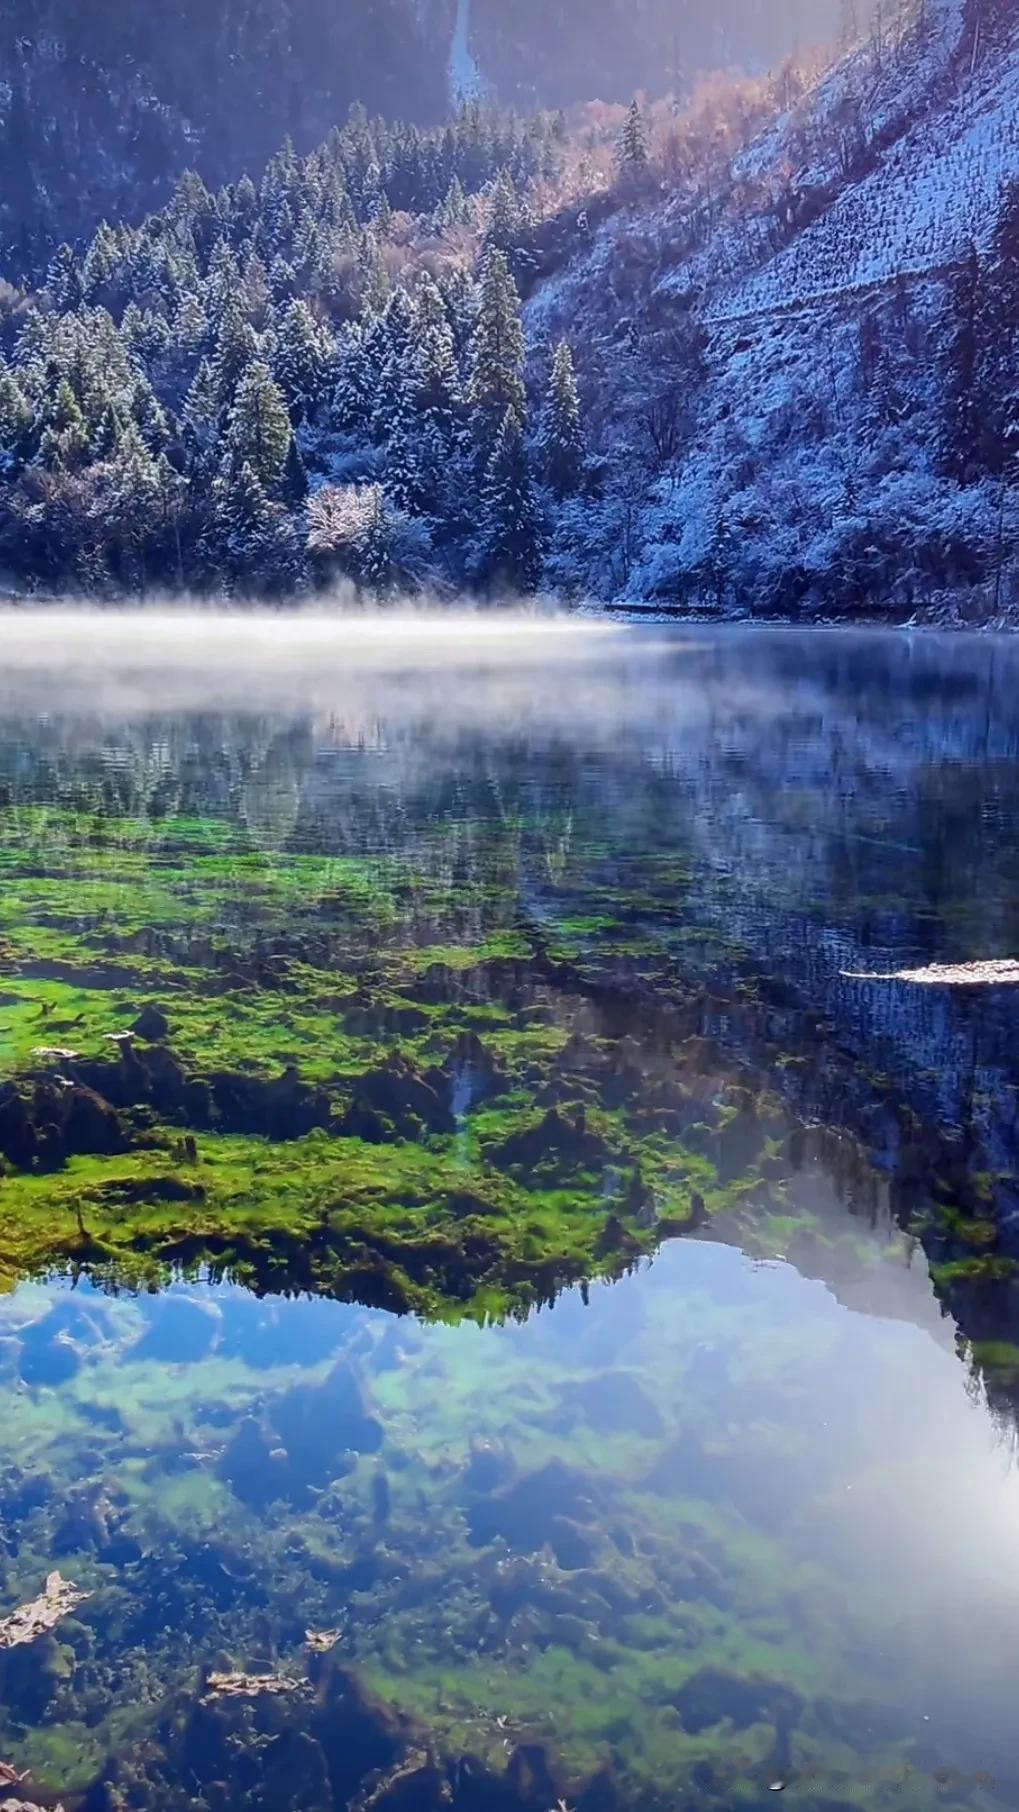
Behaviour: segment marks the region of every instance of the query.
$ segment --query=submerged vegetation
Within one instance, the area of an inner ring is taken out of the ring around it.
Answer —
[[[706,765],[690,698],[711,699],[710,659],[685,644],[659,720],[645,667],[615,678],[628,707],[593,739],[560,723],[564,672],[550,674],[554,728],[528,683],[529,727],[482,692],[469,718],[405,676],[309,715],[201,710],[110,719],[52,711],[0,722],[0,1690],[0,1793],[80,1812],[661,1812],[756,1812],[778,1789],[799,1812],[846,1812],[862,1802],[909,1812],[999,1812],[1019,1790],[1005,1742],[1013,1490],[978,1416],[1004,1418],[1019,1391],[1004,1084],[1009,990],[918,986],[897,972],[981,958],[958,897],[920,898],[932,779],[919,761],[905,830],[873,787],[845,839],[818,724],[837,724],[842,668],[813,691],[769,637],[735,687]],[[884,774],[885,691],[849,674],[854,713],[873,718],[872,773]],[[822,902],[846,846],[854,852],[845,923],[825,948]],[[993,813],[952,779],[966,857]],[[937,688],[918,672],[916,723],[937,726]],[[928,1481],[922,1523],[899,1474]],[[791,729],[754,714],[793,698]],[[1006,858],[991,877],[996,900],[1012,898]],[[954,665],[944,709],[957,714],[962,682]],[[903,932],[903,872],[919,935]],[[41,1607],[46,1628],[5,1646]]]
[[[145,819],[12,805],[0,814],[3,1095],[0,1100],[4,1217],[0,1262],[12,1276],[64,1259],[141,1277],[209,1263],[266,1287],[284,1281],[433,1315],[500,1314],[552,1296],[567,1281],[614,1270],[781,1174],[782,1121],[687,1037],[666,1073],[650,1074],[628,1030],[608,1023],[634,989],[651,988],[670,958],[654,939],[678,927],[683,864],[653,858],[627,888],[590,889],[586,916],[565,914],[552,931],[528,922],[518,892],[523,820],[471,821],[472,872],[462,873],[464,825],[450,824],[409,856],[266,852],[243,827],[216,819]],[[688,993],[678,986],[668,1010],[681,1013]]]

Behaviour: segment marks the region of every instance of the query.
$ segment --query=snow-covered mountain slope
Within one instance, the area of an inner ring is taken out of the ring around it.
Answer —
[[[946,589],[1001,603],[1012,541],[1011,502],[1003,517],[1000,480],[977,473],[947,476],[941,457],[953,286],[971,244],[988,254],[1008,182],[1019,175],[1019,17],[976,40],[972,0],[927,0],[922,22],[900,44],[861,48],[732,162],[706,226],[704,193],[679,192],[610,220],[583,258],[533,297],[528,311],[532,345],[565,336],[574,343],[603,483],[597,507],[561,513],[549,577],[615,597],[780,611],[926,604]]]
[[[1019,169],[1019,55],[989,56],[968,67],[964,8],[949,2],[928,18],[926,34],[899,54],[886,51],[881,70],[874,70],[875,52],[870,46],[837,70],[821,87],[804,125],[788,121],[737,165],[737,176],[767,175],[804,141],[822,134],[828,155],[797,171],[792,183],[802,192],[823,194],[835,184],[835,201],[788,246],[728,291],[724,284],[712,303],[712,316],[771,308],[782,303],[941,270],[971,240],[986,246],[1004,180]],[[865,114],[876,138],[887,134],[892,142],[875,152],[873,169],[840,186],[839,159],[852,153]]]

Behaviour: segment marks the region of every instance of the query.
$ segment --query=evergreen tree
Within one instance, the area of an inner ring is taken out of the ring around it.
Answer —
[[[131,402],[131,414],[145,445],[152,454],[157,454],[165,449],[169,440],[169,430],[164,410],[157,399],[150,383],[143,378],[138,378],[133,386]]]
[[[460,400],[459,381],[453,336],[441,294],[433,280],[426,276],[418,290],[418,331],[414,359],[414,407],[426,426],[431,426],[447,444],[451,443],[456,432]]]
[[[646,170],[649,160],[645,125],[638,102],[635,98],[630,104],[620,138],[617,154],[617,160],[621,176],[625,180],[633,182],[640,178]]]
[[[348,331],[341,345],[338,364],[338,373],[331,406],[331,422],[341,433],[358,433],[367,430],[372,415],[374,388],[369,360],[360,328],[355,324]]]
[[[292,434],[280,482],[280,491],[283,502],[290,508],[298,508],[303,504],[309,493],[309,480],[303,459],[296,440]]]
[[[477,315],[472,342],[469,399],[473,413],[473,438],[477,455],[486,466],[498,437],[503,432],[506,416],[511,415],[522,432],[526,415],[526,394],[523,377],[525,348],[520,309],[520,299],[504,253],[492,250],[486,257],[481,277]]]
[[[222,315],[212,369],[217,410],[229,411],[242,375],[257,356],[257,340],[251,327],[244,317],[235,299],[228,304]]]
[[[238,384],[234,403],[228,418],[226,437],[227,460],[235,471],[248,464],[262,486],[269,491],[278,483],[292,438],[291,424],[284,397],[265,362],[257,360],[250,365]]]
[[[563,497],[576,492],[580,479],[583,454],[581,428],[580,405],[571,350],[564,340],[555,349],[542,427],[542,448],[548,481],[558,496]]]
[[[295,425],[313,416],[323,391],[325,356],[322,340],[311,312],[304,301],[295,300],[289,304],[278,327],[272,363],[273,375],[283,393]]]
[[[991,245],[985,307],[982,311],[982,350],[981,367],[983,450],[986,463],[993,472],[1002,473],[1009,458],[1012,421],[1019,412],[1019,177],[1012,177],[1004,186]]]
[[[119,261],[116,237],[108,223],[104,220],[98,228],[85,257],[82,274],[82,292],[85,300],[91,302],[107,300],[109,292]]]
[[[7,460],[19,450],[31,420],[31,409],[14,375],[6,363],[0,358],[0,452]]]
[[[70,382],[65,378],[59,378],[51,395],[45,397],[38,425],[40,429],[40,455],[45,465],[72,468],[84,462],[90,449],[86,424]]]
[[[385,482],[386,495],[397,509],[410,514],[418,514],[424,505],[422,478],[417,459],[417,442],[411,419],[406,409],[401,409],[392,424],[388,439]]]
[[[444,197],[435,212],[435,224],[441,230],[454,230],[468,224],[471,217],[471,210],[458,177],[454,176]]]
[[[100,463],[106,463],[116,458],[121,448],[124,432],[124,422],[115,404],[111,400],[106,406],[92,440],[91,450],[93,459]]]
[[[479,543],[479,576],[489,585],[497,584],[523,593],[534,589],[541,573],[541,542],[539,522],[520,422],[512,409],[507,409],[488,465],[482,497],[482,522]]]
[[[243,460],[235,473],[223,482],[219,503],[219,525],[228,559],[235,570],[243,570],[244,566],[252,564],[272,519],[272,507],[256,472],[250,462]]]
[[[72,312],[81,306],[84,294],[81,273],[73,248],[65,242],[57,248],[47,270],[45,288],[55,310],[60,314]]]
[[[499,175],[491,191],[488,202],[484,241],[486,248],[503,251],[510,260],[518,249],[522,226],[522,209],[510,170],[503,169]]]
[[[210,361],[204,357],[200,362],[184,402],[181,419],[196,445],[203,447],[209,447],[216,438],[218,431],[218,393],[214,369]]]
[[[371,486],[367,498],[367,510],[358,553],[359,577],[362,583],[378,590],[387,587],[393,579],[393,556],[390,519],[382,486]]]

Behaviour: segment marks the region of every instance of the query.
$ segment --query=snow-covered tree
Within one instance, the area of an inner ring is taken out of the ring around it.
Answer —
[[[646,127],[638,102],[635,97],[629,107],[619,141],[617,159],[621,176],[626,180],[634,181],[646,171],[649,160]]]
[[[258,354],[258,342],[237,301],[233,300],[226,305],[221,318],[215,351],[212,361],[212,369],[217,409],[225,411],[231,407],[237,387],[242,375]]]
[[[519,296],[504,253],[496,250],[487,254],[481,276],[476,320],[472,339],[469,396],[473,417],[473,436],[476,452],[485,465],[509,413],[522,431],[526,415],[526,393],[523,376],[525,351]]]
[[[228,420],[225,444],[228,461],[236,471],[248,464],[262,486],[270,490],[278,483],[292,438],[291,424],[284,397],[266,364],[257,359],[246,370],[237,387],[235,399]]]
[[[320,332],[306,303],[295,299],[288,306],[277,328],[272,364],[274,378],[282,391],[295,424],[311,418],[322,395],[325,364],[325,350]]]
[[[562,340],[555,349],[541,429],[541,441],[546,473],[549,483],[558,496],[564,497],[576,491],[580,479],[583,457],[580,403],[571,348]]]
[[[541,573],[541,539],[540,524],[520,422],[513,410],[507,409],[487,467],[483,492],[477,564],[478,576],[488,585],[524,592],[534,590]]]

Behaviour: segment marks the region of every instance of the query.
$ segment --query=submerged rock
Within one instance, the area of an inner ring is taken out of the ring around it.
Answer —
[[[341,1135],[358,1138],[376,1144],[398,1139],[417,1139],[424,1135],[454,1132],[456,1124],[451,1105],[451,1084],[442,1070],[419,1071],[409,1059],[396,1051],[379,1067],[365,1072],[355,1083],[352,1099],[340,1127]]]
[[[170,1029],[169,1020],[164,1012],[152,1004],[146,1004],[130,1028],[133,1035],[148,1042],[161,1042],[168,1037]]]
[[[344,1458],[350,1453],[376,1453],[383,1442],[382,1424],[371,1412],[364,1386],[347,1359],[340,1359],[321,1385],[298,1385],[284,1395],[273,1408],[272,1416],[288,1461],[291,1480],[295,1487],[324,1486],[347,1469]]]
[[[608,1432],[632,1433],[651,1438],[661,1434],[663,1425],[658,1408],[637,1378],[630,1372],[620,1370],[602,1372],[589,1378],[567,1385],[563,1393],[566,1402],[576,1406],[593,1427]]]
[[[284,1455],[271,1442],[262,1424],[253,1416],[247,1416],[241,1421],[222,1454],[218,1468],[220,1475],[232,1488],[237,1496],[253,1508],[262,1508],[286,1494],[289,1478]]]
[[[94,1312],[79,1300],[67,1295],[57,1298],[46,1312],[20,1329],[18,1369],[23,1381],[33,1386],[63,1384],[78,1373],[84,1354],[101,1343],[104,1337],[101,1307]]]
[[[557,1535],[565,1541],[564,1525],[572,1527],[589,1520],[593,1512],[590,1481],[584,1473],[557,1459],[480,1498],[468,1508],[467,1518],[471,1539],[476,1545],[486,1545],[501,1535],[518,1554],[534,1553],[547,1544],[555,1548]]]
[[[432,1754],[417,1752],[403,1760],[379,1782],[356,1799],[350,1812],[436,1812],[450,1804],[449,1781]]]
[[[613,1153],[602,1136],[588,1126],[584,1109],[577,1109],[572,1118],[553,1106],[540,1121],[512,1134],[502,1142],[489,1148],[487,1156],[501,1168],[533,1172],[543,1166],[559,1170],[596,1169],[614,1161]]]
[[[802,1706],[802,1697],[796,1689],[762,1675],[743,1675],[720,1668],[704,1667],[694,1674],[676,1694],[674,1702],[681,1714],[685,1731],[695,1735],[723,1721],[729,1721],[738,1729],[746,1729],[757,1723],[787,1722]]]

